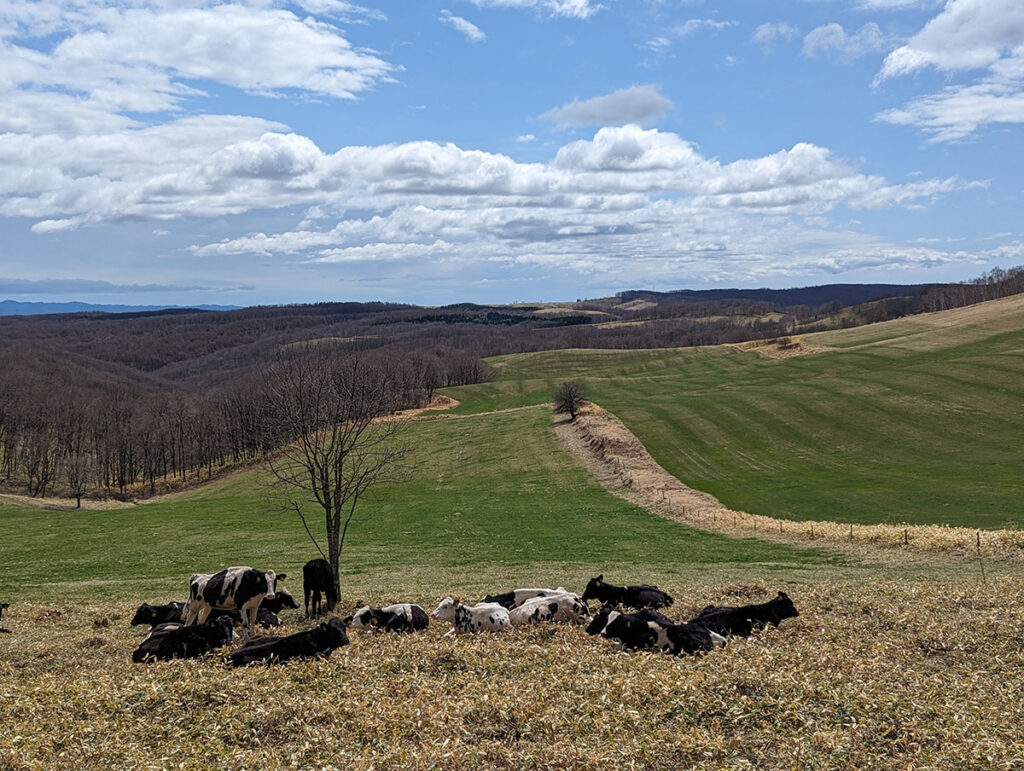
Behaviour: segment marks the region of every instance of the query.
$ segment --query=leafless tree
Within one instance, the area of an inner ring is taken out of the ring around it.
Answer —
[[[276,365],[268,381],[274,418],[285,440],[284,448],[268,463],[274,483],[284,496],[285,506],[296,512],[319,553],[330,563],[336,596],[340,597],[339,562],[358,503],[374,485],[394,480],[397,463],[405,449],[395,441],[403,423],[388,416],[396,409],[396,386],[392,372],[385,361],[351,353],[342,353],[322,345],[309,347]],[[324,516],[326,551],[321,547],[306,516],[309,505]]]
[[[559,414],[569,413],[572,422],[586,401],[586,390],[582,383],[575,381],[568,381],[562,383],[556,390],[553,396],[554,406],[554,413]]]

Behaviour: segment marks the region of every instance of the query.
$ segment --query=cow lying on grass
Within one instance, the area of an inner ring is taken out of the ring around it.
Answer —
[[[777,596],[768,602],[738,607],[718,607],[711,605],[704,608],[690,623],[700,624],[721,635],[731,635],[746,636],[770,623],[776,628],[784,618],[798,617],[799,613],[790,598],[780,590]]]
[[[229,663],[235,667],[244,666],[258,662],[267,663],[280,663],[296,658],[328,658],[335,649],[349,644],[345,623],[336,617],[314,628],[282,638],[255,638],[227,656]]]
[[[177,602],[173,602],[163,605],[151,605],[147,603],[140,605],[130,623],[133,626],[147,624],[151,626],[155,626],[166,623],[183,622],[186,617],[187,603]],[[256,623],[265,628],[281,626],[282,622],[276,613],[272,610],[262,606],[257,609]],[[222,617],[230,618],[235,625],[241,623],[241,613],[236,609],[231,610],[212,610],[206,620],[215,620]],[[297,609],[297,603],[289,596]]]
[[[278,588],[274,597],[265,597],[259,607],[260,610],[265,609],[272,613],[277,614],[286,609],[297,609],[300,607],[296,599],[286,589]],[[278,576],[277,580],[284,578],[286,574]]]
[[[481,604],[486,603],[497,603],[509,610],[519,607],[528,600],[540,597],[550,597],[565,594],[572,594],[560,586],[558,589],[540,588],[522,588],[495,595],[487,595],[481,600]],[[573,596],[578,598],[577,594]]]
[[[230,618],[222,618],[197,625],[187,626],[179,622],[167,623],[156,625],[132,654],[132,661],[138,663],[147,663],[159,660],[169,660],[175,658],[195,658],[210,652],[231,642],[234,637],[234,626]]]
[[[344,621],[355,629],[375,629],[392,632],[408,632],[419,631],[427,628],[429,624],[429,619],[426,612],[420,605],[411,603],[399,603],[375,609],[365,605]]]
[[[605,582],[602,574],[589,581],[582,597],[583,601],[595,599],[605,604],[612,604],[635,608],[651,608],[655,609],[672,605],[674,601],[670,595],[654,586],[647,585],[627,586],[616,586]]]
[[[172,602],[164,605],[152,605],[145,603],[139,606],[130,623],[131,627],[146,624],[151,626],[184,621],[186,603],[180,602]]]
[[[676,624],[662,614],[649,609],[642,610],[636,613],[623,613],[613,606],[607,605],[602,608],[588,627],[586,632],[618,640],[622,649],[629,650],[655,649],[678,655],[706,652],[725,645],[724,637],[699,624],[692,623]]]
[[[576,595],[569,593],[557,594],[559,595],[534,597],[509,611],[510,622],[512,626],[518,626],[546,622],[566,622],[584,625],[589,617],[589,611],[586,604]]]
[[[468,633],[474,634],[484,631],[502,631],[510,628],[511,624],[508,610],[497,603],[481,603],[472,607],[467,606],[449,596],[440,602],[431,615],[435,619],[452,621],[454,627],[443,636]]]

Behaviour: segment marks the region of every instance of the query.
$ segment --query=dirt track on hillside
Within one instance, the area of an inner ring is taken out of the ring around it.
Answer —
[[[574,422],[564,421],[555,424],[555,432],[566,447],[606,489],[644,509],[691,526],[732,535],[805,545],[834,546],[862,551],[882,549],[922,553],[944,553],[970,557],[1024,557],[1024,532],[1009,530],[984,530],[936,525],[854,525],[825,521],[798,521],[779,519],[730,509],[711,495],[692,489],[667,472],[651,457],[642,444],[617,417],[595,405],[590,405]]]

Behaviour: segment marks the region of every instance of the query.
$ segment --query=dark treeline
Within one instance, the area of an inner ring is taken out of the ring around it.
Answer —
[[[844,284],[784,296],[826,301],[816,305],[778,305],[756,292],[730,298],[704,293],[674,293],[670,302],[657,302],[657,292],[633,292],[560,306],[483,306],[466,303],[437,308],[381,303],[330,303],[208,312],[186,310],[0,317],[0,486],[38,496],[50,493],[138,495],[207,478],[228,465],[260,460],[286,440],[268,417],[266,377],[281,356],[298,355],[309,345],[328,346],[367,357],[397,384],[396,409],[424,404],[439,387],[480,382],[490,377],[483,356],[569,348],[659,348],[731,343],[869,323],[929,311],[943,310],[1024,292],[1024,267],[995,270],[966,283],[907,287],[905,292],[851,306],[841,298],[862,296]]]
[[[226,466],[262,459],[294,438],[281,431],[286,422],[275,418],[275,371],[279,361],[221,387],[200,394],[177,389],[149,392],[23,346],[4,349],[0,376],[0,480],[5,488],[34,495],[61,494],[81,499],[83,495],[139,496],[208,479]],[[358,354],[363,368],[370,368],[390,387],[392,411],[428,405],[437,388],[480,382],[489,377],[489,370],[478,357],[439,346],[431,351],[407,351],[384,348]],[[281,355],[281,359],[307,355],[309,347],[297,346]],[[328,344],[312,346],[318,352]]]

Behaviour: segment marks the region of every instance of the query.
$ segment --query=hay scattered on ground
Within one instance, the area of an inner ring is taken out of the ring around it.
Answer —
[[[984,586],[950,583],[928,586],[891,583],[788,587],[803,615],[704,657],[674,659],[660,653],[623,654],[574,626],[542,626],[501,634],[442,639],[443,624],[414,637],[352,632],[353,643],[326,660],[231,671],[217,658],[134,666],[127,659],[144,630],[126,626],[133,608],[125,603],[87,606],[13,605],[3,621],[14,632],[0,639],[0,765],[4,768],[560,768],[808,768],[1012,768],[1024,757],[1024,639],[1018,614],[1024,595],[1019,580],[1000,578]],[[768,598],[776,585],[665,586],[678,598],[673,617],[695,612],[705,602],[740,604]],[[288,614],[286,633],[306,624]]]

